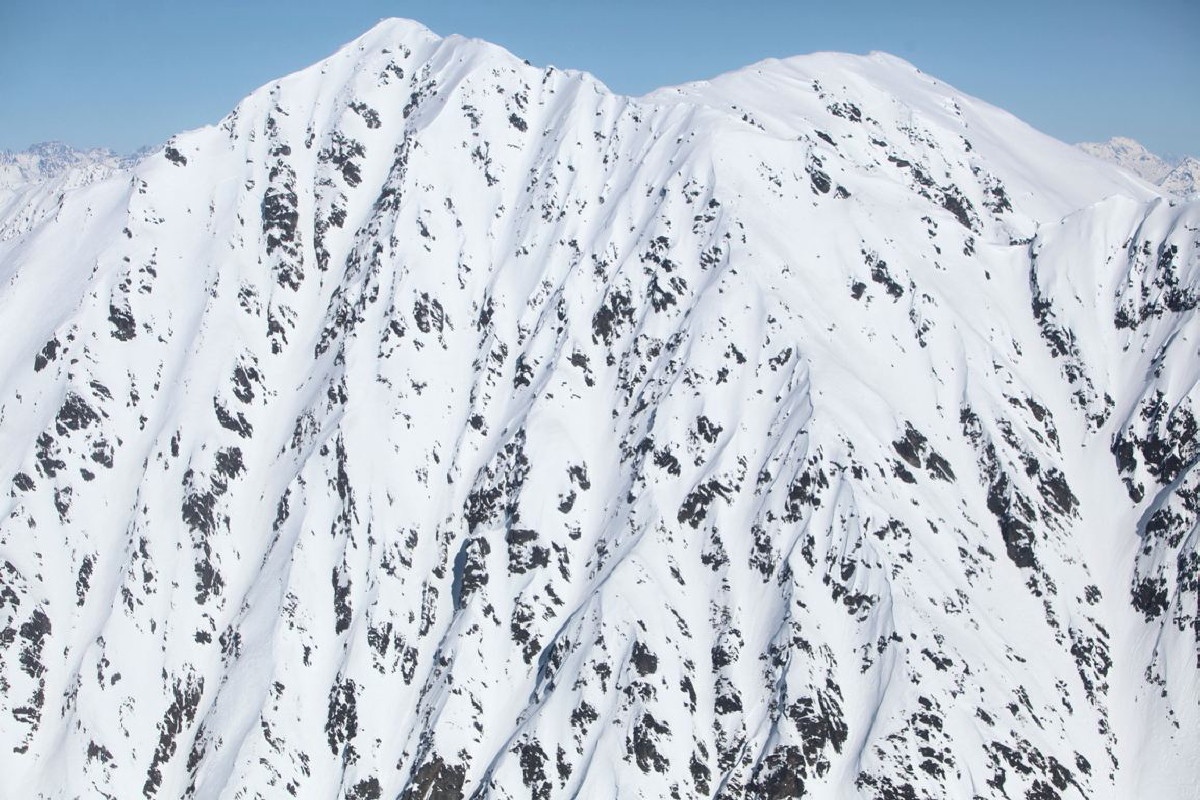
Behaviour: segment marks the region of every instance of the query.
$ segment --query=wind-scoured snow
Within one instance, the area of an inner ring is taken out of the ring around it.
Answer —
[[[54,211],[21,224],[0,216],[0,311],[8,322],[0,354],[0,474],[11,480],[0,535],[0,765],[11,796],[455,798],[644,797],[986,798],[1197,797],[1198,601],[1200,205],[1181,202],[885,55],[796,57],[633,99],[614,95],[588,74],[530,66],[498,47],[391,20],[315,66],[257,90],[219,125],[179,135],[130,170],[63,196]]]

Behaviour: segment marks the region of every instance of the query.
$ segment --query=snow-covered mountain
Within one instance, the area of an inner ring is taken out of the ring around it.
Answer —
[[[1156,189],[888,56],[817,55],[779,61],[639,98],[618,97],[589,75],[528,65],[498,47],[388,20],[325,61],[256,91],[218,125],[180,135],[127,172],[64,195],[57,209],[0,243],[6,339],[0,347],[0,473],[10,479],[0,536],[0,765],[5,794],[16,797],[376,798],[673,797],[960,798],[1197,797],[1198,586],[1200,205],[1167,201]]]
[[[1200,198],[1200,159],[1189,156],[1180,160],[1162,180],[1159,184],[1165,190],[1179,197],[1194,199]]]
[[[1096,157],[1117,165],[1154,184],[1158,184],[1174,169],[1172,164],[1149,150],[1139,142],[1127,137],[1114,137],[1106,142],[1086,142],[1076,145],[1081,149]]]
[[[1200,160],[1189,156],[1171,162],[1152,153],[1135,140],[1124,137],[1114,137],[1107,142],[1099,143],[1079,143],[1078,147],[1091,155],[1117,165],[1179,197],[1192,197],[1200,192]]]

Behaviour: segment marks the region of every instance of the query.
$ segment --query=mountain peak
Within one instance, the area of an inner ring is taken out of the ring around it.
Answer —
[[[1030,235],[1037,223],[1051,221],[1109,195],[1123,194],[1145,200],[1160,194],[1152,186],[1120,169],[1101,166],[1074,148],[1036,130],[1018,118],[929,75],[899,57],[878,51],[867,55],[822,52],[780,59],[770,59],[705,80],[657,90],[639,99],[651,103],[680,104],[719,112],[745,133],[748,126],[783,141],[817,139],[865,165],[883,157],[885,163],[923,163],[921,181],[933,180],[927,169],[958,181],[988,171],[1012,192],[1027,198],[1022,213],[1006,218],[1007,229],[1015,239]],[[1055,174],[1052,189],[1041,178]],[[942,162],[943,158],[956,162],[957,168]],[[881,152],[892,144],[894,152]]]
[[[1171,170],[1173,165],[1144,147],[1140,142],[1128,137],[1116,136],[1105,142],[1089,142],[1079,143],[1077,147],[1093,156],[1117,165],[1157,185]]]
[[[439,41],[443,38],[418,21],[399,17],[387,17],[382,19],[346,46],[362,49],[375,47],[384,48],[402,43],[410,45],[421,43]]]
[[[1200,159],[1189,156],[1182,158],[1162,180],[1160,184],[1163,188],[1182,198],[1196,199],[1200,192]]]

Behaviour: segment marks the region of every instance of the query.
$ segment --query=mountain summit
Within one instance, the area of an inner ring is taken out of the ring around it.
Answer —
[[[531,66],[495,46],[389,20],[323,62],[257,90],[217,125],[173,137],[159,152],[36,213],[19,203],[0,216],[0,304],[9,332],[0,346],[0,476],[9,483],[0,535],[0,765],[13,797],[662,798],[1195,798],[1200,685],[1198,599],[1200,211],[890,57],[823,54],[761,64],[706,82],[621,98],[586,74]]]

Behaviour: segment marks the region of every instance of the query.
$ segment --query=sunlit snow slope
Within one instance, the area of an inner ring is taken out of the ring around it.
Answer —
[[[885,55],[797,57],[636,99],[615,96],[589,75],[530,66],[498,48],[390,20],[324,62],[257,91],[217,126],[181,135],[131,170],[80,190],[0,242],[0,476],[8,482],[0,544],[0,794],[11,797],[382,798],[1197,798],[1198,607],[1200,205],[1171,203],[1147,185]]]

